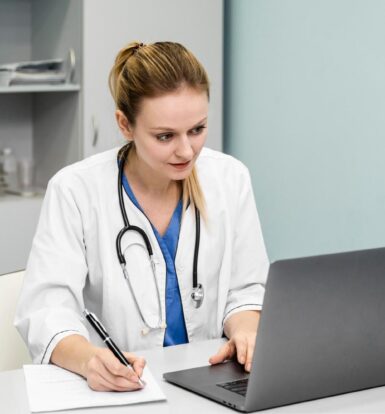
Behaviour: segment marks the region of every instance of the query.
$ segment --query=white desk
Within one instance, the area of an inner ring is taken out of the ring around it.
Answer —
[[[205,365],[209,357],[216,352],[222,341],[221,339],[161,349],[156,349],[139,353],[146,358],[151,369],[167,397],[168,401],[129,406],[81,409],[59,412],[69,414],[128,414],[147,414],[151,412],[158,414],[170,414],[237,413],[235,411],[172,385],[162,380],[163,372]],[[279,408],[262,411],[261,413],[272,413],[276,414],[295,413],[385,413],[385,387],[373,389]],[[22,370],[0,372],[0,414],[25,414],[30,413],[26,393],[24,378]]]

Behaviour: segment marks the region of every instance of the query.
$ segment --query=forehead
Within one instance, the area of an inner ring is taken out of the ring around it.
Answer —
[[[141,104],[141,108],[136,120],[137,123],[150,127],[155,127],[164,126],[176,128],[190,127],[207,117],[208,107],[208,98],[206,92],[187,87],[184,87],[177,90],[160,96],[149,98],[144,98]]]

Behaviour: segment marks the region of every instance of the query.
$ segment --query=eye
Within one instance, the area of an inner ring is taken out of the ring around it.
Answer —
[[[201,125],[196,127],[189,131],[194,135],[198,135],[203,132],[203,131],[206,127],[205,125]]]
[[[156,135],[157,140],[161,142],[165,142],[169,141],[172,137],[173,134],[169,133],[164,133],[162,134]]]

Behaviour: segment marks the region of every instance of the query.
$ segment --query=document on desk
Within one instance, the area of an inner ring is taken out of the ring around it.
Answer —
[[[98,392],[90,389],[85,379],[78,375],[53,365],[24,365],[24,374],[25,378],[30,410],[34,412],[54,411],[79,408],[104,406],[125,405],[154,401],[166,400],[166,397],[153,377],[148,367],[145,367],[142,378],[146,384],[144,388],[138,391],[128,392]]]

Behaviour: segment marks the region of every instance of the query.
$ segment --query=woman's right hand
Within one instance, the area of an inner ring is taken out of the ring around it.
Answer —
[[[86,378],[88,384],[90,388],[96,391],[133,391],[143,388],[139,381],[146,363],[144,358],[136,356],[131,353],[123,353],[133,368],[129,367],[122,364],[108,348],[94,348],[93,354],[84,367],[83,374]]]
[[[124,353],[126,358],[133,367],[127,367],[120,362],[109,349],[96,347],[91,344],[86,338],[77,334],[72,334],[60,340],[54,349],[51,355],[50,362],[68,370],[79,374],[85,378],[90,388],[96,391],[134,391],[142,388],[138,380],[141,376],[146,362],[143,357],[138,357],[130,353]]]

